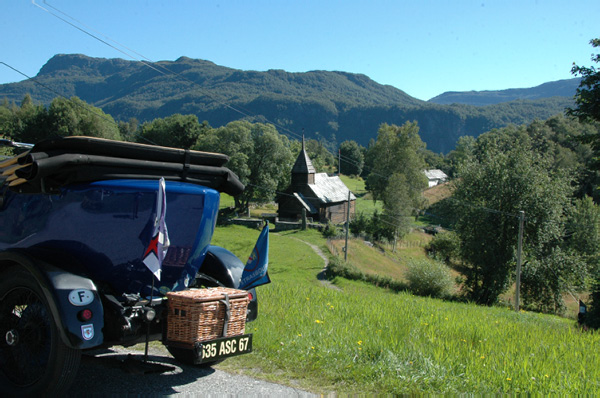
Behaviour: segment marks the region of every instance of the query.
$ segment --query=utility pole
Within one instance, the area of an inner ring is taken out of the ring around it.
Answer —
[[[341,175],[341,151],[342,150],[338,149],[338,175]]]
[[[519,312],[520,298],[520,286],[521,282],[520,278],[521,274],[522,258],[522,251],[523,231],[525,214],[524,211],[519,211],[519,227],[518,238],[517,261],[516,278],[515,301],[515,311]]]
[[[346,223],[346,228],[345,243],[344,256],[344,260],[347,261],[348,250],[348,246],[349,226],[350,206],[351,195],[351,191],[349,189],[348,196],[347,208]]]

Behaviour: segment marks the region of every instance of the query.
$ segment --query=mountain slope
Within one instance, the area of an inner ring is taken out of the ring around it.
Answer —
[[[281,133],[305,131],[308,138],[323,137],[341,142],[350,138],[365,146],[376,134],[381,123],[399,124],[415,120],[419,123],[422,138],[434,152],[447,152],[453,149],[456,141],[462,135],[478,135],[493,128],[529,122],[536,118],[543,119],[563,111],[564,107],[572,104],[572,98],[562,97],[532,101],[522,100],[483,107],[464,105],[442,105],[418,100],[391,86],[378,84],[364,75],[341,72],[314,71],[303,73],[291,73],[280,70],[270,70],[265,72],[243,71],[216,65],[212,62],[182,57],[175,61],[163,61],[152,63],[87,57],[83,55],[56,55],[45,64],[35,78],[17,83],[0,85],[0,97],[19,103],[27,93],[36,101],[48,105],[55,96],[77,96],[110,114],[116,119],[125,121],[133,117],[142,122],[179,113],[197,115],[200,121],[207,120],[214,128],[239,119],[274,123]]]
[[[518,100],[538,100],[556,96],[565,97],[573,97],[581,79],[579,78],[568,79],[545,83],[532,88],[512,89],[493,91],[446,92],[427,101],[438,104],[464,104],[478,106],[483,106],[496,104]]]

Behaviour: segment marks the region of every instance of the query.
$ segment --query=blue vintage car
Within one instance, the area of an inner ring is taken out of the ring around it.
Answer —
[[[226,249],[210,245],[218,214],[220,191],[235,195],[243,191],[244,187],[233,173],[223,165],[229,159],[224,155],[83,137],[65,137],[40,142],[20,155],[1,162],[0,227],[0,381],[3,393],[32,395],[65,392],[75,377],[81,350],[118,345],[126,346],[149,340],[162,340],[174,357],[189,363],[208,364],[251,350],[251,335],[246,334],[218,339],[219,344],[239,344],[242,349],[211,354],[207,349],[214,341],[201,341],[191,348],[168,341],[167,294],[192,288],[219,286],[248,291],[247,322],[257,317],[257,298],[254,286],[268,282],[265,264],[248,266]],[[143,258],[149,251],[156,224],[160,179],[164,179],[164,195],[167,210],[163,221],[168,228],[169,245],[161,257],[160,280],[155,277]],[[268,247],[268,228],[261,233],[262,247]]]

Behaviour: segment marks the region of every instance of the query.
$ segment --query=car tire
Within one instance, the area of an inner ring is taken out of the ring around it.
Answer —
[[[0,383],[3,387],[2,394],[24,396],[54,396],[63,394],[67,391],[77,375],[81,354],[80,350],[71,348],[64,344],[57,328],[57,323],[50,309],[49,303],[40,286],[31,273],[19,266],[13,266],[0,273]]]

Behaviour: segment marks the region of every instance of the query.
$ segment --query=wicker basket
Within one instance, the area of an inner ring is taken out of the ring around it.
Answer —
[[[244,334],[248,303],[248,295],[247,291],[220,287],[215,288],[195,289],[167,293],[168,303],[167,332],[167,341],[182,343],[192,346],[197,342]],[[229,303],[229,318],[227,319],[227,303]]]

